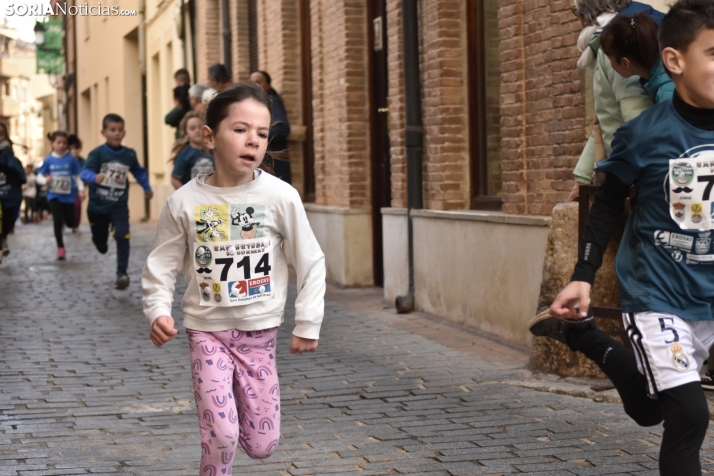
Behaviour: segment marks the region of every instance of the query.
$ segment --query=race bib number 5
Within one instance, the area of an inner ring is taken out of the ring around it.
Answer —
[[[195,267],[194,273],[201,298],[200,304],[204,306],[217,306],[226,307],[246,305],[267,300],[272,298],[271,263],[271,242],[267,237],[258,239],[238,240],[213,243],[195,242],[193,248],[194,263]]]
[[[712,195],[714,184],[714,161],[699,159],[680,159],[670,160],[668,180],[669,184],[669,192],[670,214],[674,221],[684,230],[712,230],[714,212]]]

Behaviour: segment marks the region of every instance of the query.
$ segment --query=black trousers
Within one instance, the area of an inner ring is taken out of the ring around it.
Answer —
[[[14,226],[16,220],[19,207],[8,207],[4,205],[0,205],[0,245],[13,230]]]
[[[75,204],[74,203],[63,203],[56,199],[49,200],[49,206],[53,217],[54,233],[58,248],[64,248],[63,237],[63,226],[65,225],[69,228],[73,228],[75,220],[74,210]]]
[[[700,451],[709,422],[709,410],[700,381],[693,382],[659,392],[654,400],[647,395],[647,380],[638,370],[634,353],[604,332],[598,329],[589,329],[582,332],[573,332],[568,335],[568,345],[574,350],[580,351],[597,364],[614,384],[622,399],[625,412],[641,426],[653,426],[663,422],[664,429],[659,458],[660,474],[664,476],[701,476]]]

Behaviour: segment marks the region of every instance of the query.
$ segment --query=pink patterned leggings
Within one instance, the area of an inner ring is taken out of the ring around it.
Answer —
[[[280,393],[274,351],[278,328],[256,331],[245,331],[233,330],[210,332],[187,330],[191,359],[195,398],[201,435],[202,451],[200,476],[232,475],[232,465],[238,441],[250,458],[261,459],[271,456],[277,447],[280,434]]]

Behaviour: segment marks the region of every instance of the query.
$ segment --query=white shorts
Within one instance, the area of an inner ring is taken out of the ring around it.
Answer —
[[[655,312],[643,312],[641,313],[623,313],[623,322],[637,359],[638,369],[647,379],[649,396],[655,399],[658,392],[693,382],[699,382],[702,375],[708,370],[705,364],[709,357],[709,349],[714,343],[714,321],[688,321],[671,314]]]

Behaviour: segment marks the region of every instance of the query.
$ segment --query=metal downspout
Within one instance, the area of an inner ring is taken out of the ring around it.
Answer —
[[[398,313],[407,313],[415,310],[414,261],[413,226],[412,210],[423,208],[422,158],[423,138],[419,65],[419,35],[417,2],[413,0],[402,0],[403,43],[406,126],[405,130],[407,189],[408,249],[409,289],[407,295],[397,296],[395,304]]]
[[[222,0],[221,4],[222,12],[222,31],[223,41],[224,61],[224,65],[228,72],[229,77],[232,78],[231,57],[231,35],[229,19],[229,7],[228,0]]]
[[[145,14],[146,0],[139,0],[139,30],[138,28],[141,84],[142,129],[143,133],[142,142],[144,167],[149,175],[149,160],[148,153],[149,149],[148,144],[148,135],[147,92],[146,65],[146,43]],[[145,198],[144,203],[145,215],[140,221],[145,222],[150,219],[150,201]]]

